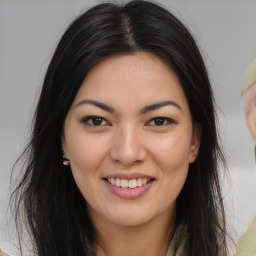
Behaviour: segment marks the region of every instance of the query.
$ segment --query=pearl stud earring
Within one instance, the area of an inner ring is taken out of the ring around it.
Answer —
[[[70,164],[69,157],[67,154],[63,154],[63,160],[64,158],[63,165],[65,165],[66,166]]]

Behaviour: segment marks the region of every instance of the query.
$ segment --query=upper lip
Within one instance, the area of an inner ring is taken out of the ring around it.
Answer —
[[[116,174],[111,174],[104,176],[103,175],[103,179],[113,178],[115,179],[119,178],[120,179],[125,179],[129,180],[143,178],[151,179],[155,179],[154,177],[149,175],[138,173],[118,173]]]

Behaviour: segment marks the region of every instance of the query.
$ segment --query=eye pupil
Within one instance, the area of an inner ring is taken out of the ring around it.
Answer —
[[[95,125],[101,125],[103,120],[102,118],[98,117],[93,117],[92,120],[92,124]]]
[[[156,125],[163,125],[165,120],[164,118],[157,118],[154,120],[155,124]]]

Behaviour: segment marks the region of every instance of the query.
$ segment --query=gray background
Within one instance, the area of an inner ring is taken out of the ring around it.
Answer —
[[[240,98],[240,86],[244,71],[252,59],[256,57],[256,1],[242,0],[221,0],[209,1],[197,0],[163,1],[157,0],[179,17],[189,28],[195,37],[201,49],[208,67],[218,106],[217,110],[220,123],[220,133],[229,164],[229,175],[223,178],[224,197],[226,202],[229,228],[232,236],[236,240],[256,213],[256,172],[254,163],[253,144],[245,125]],[[6,209],[10,193],[10,176],[12,165],[23,149],[28,139],[32,115],[46,69],[58,41],[64,30],[73,18],[89,7],[101,1],[63,0],[42,1],[28,0],[0,0],[0,247],[11,255],[16,255],[14,228],[12,222],[9,223],[9,233],[7,228],[6,215]]]

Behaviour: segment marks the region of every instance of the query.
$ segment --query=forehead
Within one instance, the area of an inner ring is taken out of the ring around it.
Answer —
[[[85,98],[87,98],[99,100],[109,104],[121,103],[134,104],[138,105],[152,103],[152,101],[165,100],[174,100],[179,101],[180,104],[187,104],[186,98],[176,73],[163,61],[159,57],[147,52],[141,52],[136,54],[126,55],[120,55],[108,57],[93,67],[88,73],[80,88],[74,101],[76,103]]]

